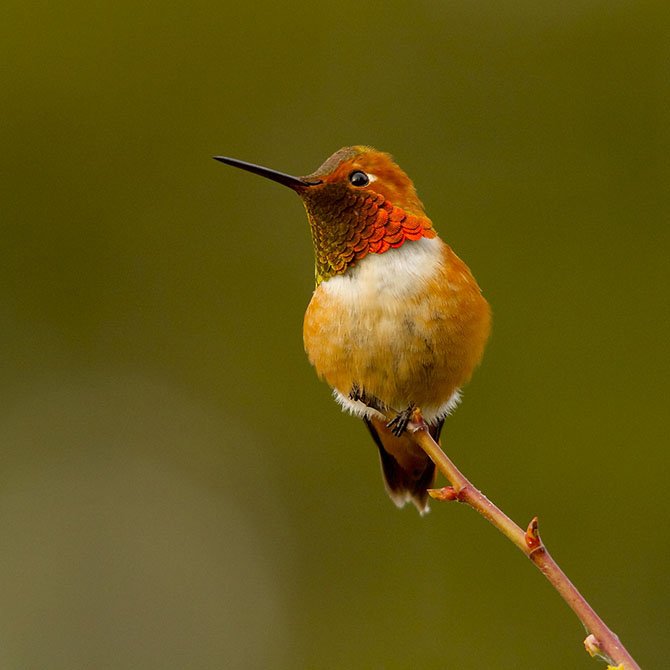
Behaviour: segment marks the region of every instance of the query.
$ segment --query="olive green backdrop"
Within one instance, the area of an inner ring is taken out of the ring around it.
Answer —
[[[0,666],[4,668],[106,668],[529,669],[596,668],[581,648],[584,632],[572,613],[520,554],[470,509],[443,503],[422,520],[413,509],[395,510],[383,492],[375,448],[361,423],[341,413],[306,362],[301,341],[302,315],[314,285],[311,244],[301,202],[288,190],[210,160],[223,153],[303,175],[344,144],[366,143],[391,152],[414,179],[438,230],[469,263],[493,306],[496,325],[484,362],[444,431],[446,448],[467,475],[520,524],[538,513],[545,540],[564,568],[646,669],[667,665],[670,610],[668,506],[669,292],[668,241],[670,11],[666,1],[496,2],[333,3],[144,2],[33,2],[4,0],[0,28],[0,367]]]

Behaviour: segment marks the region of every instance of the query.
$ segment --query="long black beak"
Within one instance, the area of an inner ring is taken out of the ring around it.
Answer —
[[[219,156],[213,156],[214,159],[228,165],[242,169],[272,180],[298,191],[308,187],[318,185],[322,181],[310,181],[268,168],[229,157]]]

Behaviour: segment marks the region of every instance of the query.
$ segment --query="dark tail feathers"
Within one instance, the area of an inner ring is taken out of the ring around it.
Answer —
[[[405,434],[397,438],[387,427],[384,421],[375,418],[369,419],[364,420],[378,448],[386,490],[393,502],[400,508],[411,501],[422,515],[429,511],[427,489],[433,486],[435,478],[435,466],[425,453]],[[429,431],[435,442],[439,441],[443,420],[429,427]]]

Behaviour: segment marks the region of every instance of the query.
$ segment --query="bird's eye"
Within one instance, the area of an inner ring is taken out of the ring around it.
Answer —
[[[358,170],[349,173],[349,180],[352,185],[358,187],[363,187],[369,184],[369,177],[365,172]]]

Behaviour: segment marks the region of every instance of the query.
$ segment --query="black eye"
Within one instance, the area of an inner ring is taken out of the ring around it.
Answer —
[[[352,185],[358,187],[363,187],[369,184],[369,179],[367,174],[359,170],[355,170],[349,174],[349,180]]]

